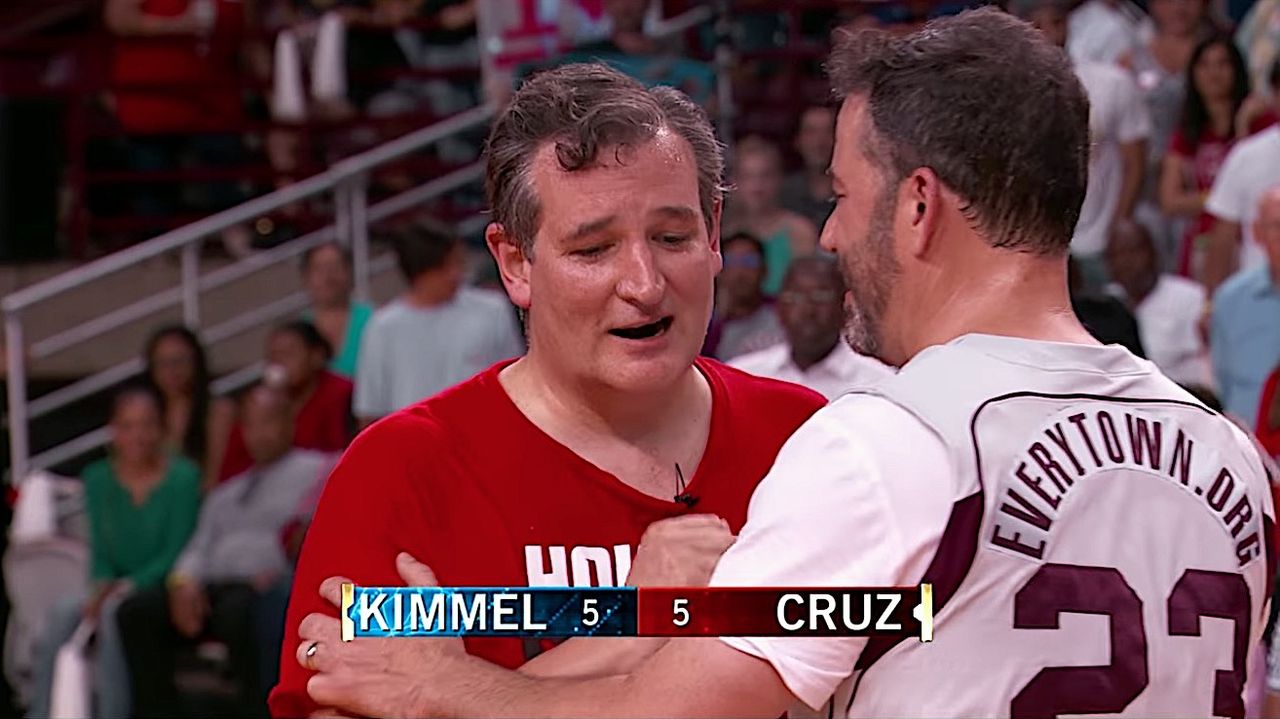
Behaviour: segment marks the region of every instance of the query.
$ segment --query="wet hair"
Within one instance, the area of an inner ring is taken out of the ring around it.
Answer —
[[[863,138],[855,138],[884,177],[884,192],[919,168],[930,168],[946,187],[961,197],[963,214],[991,246],[1048,255],[1067,254],[1086,190],[1089,148],[1088,99],[1064,52],[1047,41],[1031,25],[990,6],[931,21],[919,32],[899,37],[882,30],[843,31],[827,65],[836,95],[864,97],[867,121]]]
[[[546,143],[553,143],[556,160],[563,171],[574,172],[594,166],[599,154],[649,142],[665,129],[677,134],[691,145],[697,171],[700,206],[709,234],[713,228],[715,207],[723,197],[724,156],[705,111],[682,92],[669,87],[647,88],[638,81],[601,63],[567,64],[532,76],[514,93],[507,107],[493,124],[486,145],[486,195],[495,220],[514,238],[528,255],[541,222],[541,204],[532,185],[531,168],[534,156]]]
[[[334,351],[331,345],[311,322],[304,320],[295,320],[277,325],[272,329],[271,335],[291,334],[300,339],[308,350],[321,352],[326,362],[332,359]]]
[[[191,412],[182,441],[181,449],[183,454],[197,463],[203,463],[207,442],[208,415],[212,400],[210,385],[211,379],[206,352],[196,334],[184,325],[168,325],[158,329],[149,338],[144,349],[145,377],[159,398],[162,415],[167,422],[168,410],[163,394],[154,381],[154,363],[155,353],[162,340],[177,339],[186,345],[191,353],[194,366],[192,385]]]

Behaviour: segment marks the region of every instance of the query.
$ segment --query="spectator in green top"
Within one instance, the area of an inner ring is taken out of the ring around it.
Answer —
[[[161,584],[194,530],[200,498],[200,470],[192,461],[165,448],[161,397],[149,384],[127,387],[114,398],[110,421],[111,441],[108,458],[87,465],[82,474],[90,534],[90,589],[87,597],[68,597],[54,610],[38,651],[36,694],[28,716],[49,717],[50,689],[57,650],[72,636],[82,619],[97,622],[93,675],[97,707],[94,715],[102,719],[123,719],[130,711],[127,670],[114,615],[119,602],[131,591]]]
[[[329,365],[329,370],[347,379],[354,379],[358,351],[366,325],[374,311],[373,305],[352,300],[353,270],[350,253],[336,243],[330,242],[313,247],[304,255],[302,267],[303,281],[312,306],[304,313],[304,318],[313,323],[335,351]]]

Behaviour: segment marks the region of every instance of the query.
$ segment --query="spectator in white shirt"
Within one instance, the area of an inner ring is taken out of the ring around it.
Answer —
[[[1087,191],[1071,246],[1071,254],[1076,259],[1086,290],[1099,291],[1106,285],[1106,268],[1103,256],[1110,227],[1116,220],[1131,218],[1142,188],[1146,158],[1145,143],[1151,132],[1151,120],[1140,90],[1128,73],[1114,65],[1078,60],[1073,52],[1076,73],[1090,100],[1090,134],[1093,145],[1089,163]],[[1052,43],[1065,47],[1069,44],[1066,4],[1061,0],[1013,0],[1011,11],[1036,26]],[[1090,4],[1113,5],[1102,0],[1091,0]]]
[[[523,344],[508,300],[496,293],[462,286],[464,255],[458,240],[447,232],[416,223],[395,236],[393,242],[401,270],[409,286],[403,295],[377,311],[370,319],[358,355],[353,407],[362,427],[383,416],[427,398],[482,371],[498,361],[523,354]]]
[[[1241,139],[1232,147],[1216,177],[1205,203],[1205,211],[1215,219],[1209,242],[1202,280],[1210,294],[1235,271],[1255,268],[1266,265],[1266,253],[1254,235],[1253,226],[1262,198],[1269,190],[1280,184],[1280,127],[1274,125],[1245,139]],[[1273,98],[1280,98],[1280,62],[1272,68],[1270,80]]]
[[[1133,49],[1139,42],[1140,30],[1145,18],[1141,10],[1127,0],[1087,0],[1070,13],[1068,24],[1070,37],[1066,47],[1073,61],[1080,63],[1094,63],[1113,64]]]
[[[832,399],[856,387],[873,384],[894,373],[891,369],[877,360],[857,354],[840,338],[845,316],[843,309],[845,287],[837,263],[828,256],[810,256],[794,260],[788,270],[777,303],[778,314],[787,340],[769,348],[737,357],[728,364],[749,373],[802,385]]]
[[[1113,227],[1106,254],[1109,271],[1114,281],[1113,292],[1126,303],[1137,319],[1142,344],[1147,356],[1168,378],[1186,386],[1212,386],[1208,349],[1198,328],[1200,313],[1206,298],[1205,289],[1194,281],[1168,273],[1161,273],[1154,241],[1146,228],[1138,222],[1120,221]]]

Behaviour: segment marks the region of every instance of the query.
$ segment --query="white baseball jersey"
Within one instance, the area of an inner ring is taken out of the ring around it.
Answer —
[[[1246,661],[1266,622],[1273,516],[1265,469],[1249,437],[1124,349],[969,335],[923,352],[870,394],[847,394],[817,413],[788,443],[752,498],[747,524],[711,579],[716,586],[873,586],[932,582],[935,593],[935,641],[791,638],[725,638],[727,644],[770,662],[794,694],[811,707],[847,716],[1037,716],[1119,714],[1131,716],[1242,716]]]

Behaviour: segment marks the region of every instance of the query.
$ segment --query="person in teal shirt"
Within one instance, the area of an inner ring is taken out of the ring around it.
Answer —
[[[348,379],[354,379],[357,359],[366,324],[374,312],[374,307],[368,303],[352,301],[352,263],[349,253],[338,244],[330,242],[313,247],[304,255],[302,267],[303,282],[311,301],[311,307],[303,313],[303,318],[314,324],[335,351],[329,365],[329,370]]]
[[[123,719],[131,711],[127,668],[114,615],[119,602],[131,591],[160,585],[193,532],[200,502],[200,469],[188,459],[165,448],[160,395],[151,385],[136,385],[120,391],[114,399],[110,423],[112,437],[109,457],[88,465],[82,472],[86,510],[90,532],[90,587],[88,596],[66,598],[53,611],[38,650],[36,693],[28,715],[37,718],[49,716],[53,670],[58,650],[71,637],[83,619],[97,622],[93,672],[97,708],[93,715],[102,719]]]

